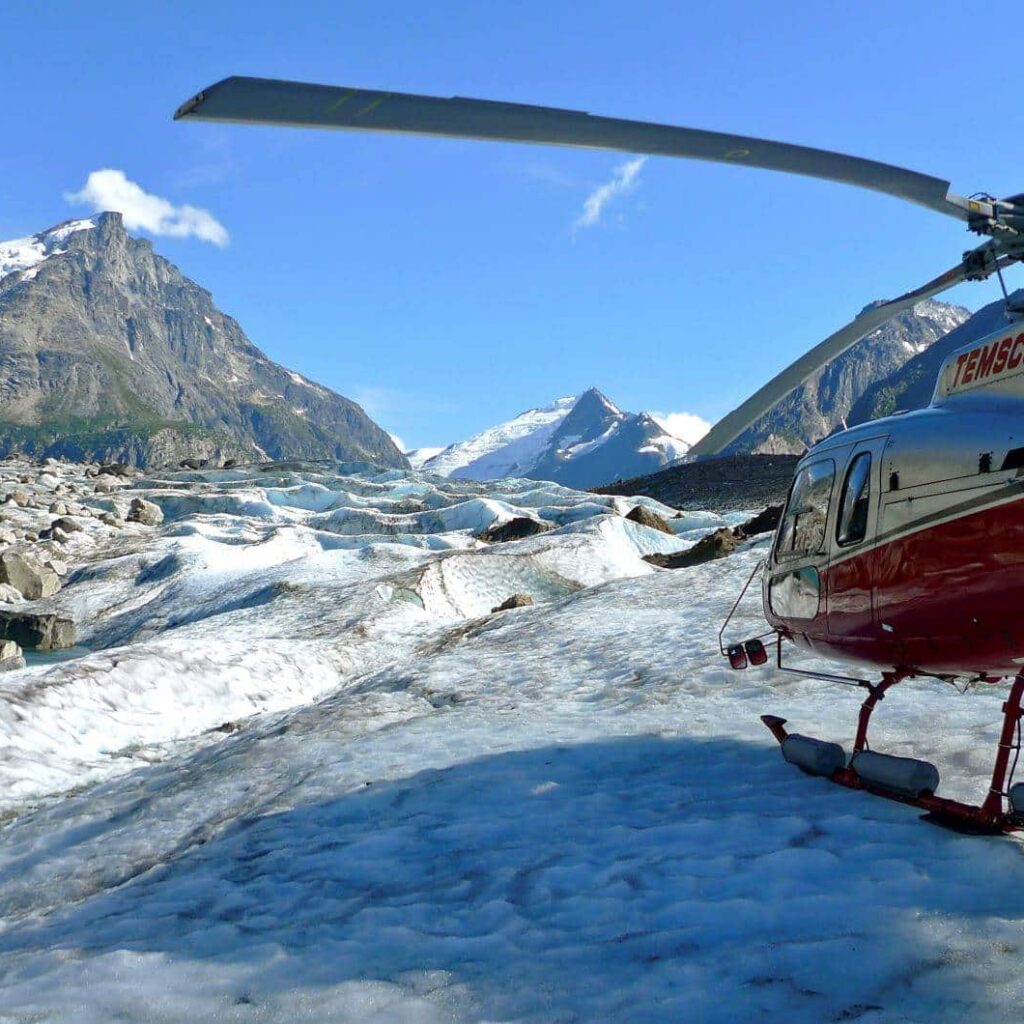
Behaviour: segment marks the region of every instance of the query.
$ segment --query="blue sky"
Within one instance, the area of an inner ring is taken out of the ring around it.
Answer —
[[[521,101],[763,136],[852,152],[949,178],[955,191],[1024,192],[1024,142],[1015,118],[1024,70],[999,48],[1002,30],[1019,22],[1018,3],[648,3],[456,2],[126,3],[5,4],[4,103],[0,110],[0,239],[28,234],[90,208],[67,201],[97,169],[116,169],[151,195],[207,211],[230,237],[224,247],[198,238],[158,237],[156,247],[207,288],[269,356],[362,402],[377,420],[412,446],[447,443],[533,406],[596,384],[624,408],[688,411],[712,421],[875,298],[895,296],[953,264],[973,241],[955,221],[870,193],[783,175],[663,159],[647,160],[592,224],[579,224],[589,195],[625,172],[626,155],[442,140],[172,122],[178,103],[230,73]],[[958,288],[950,297],[975,309],[997,295],[996,283]]]

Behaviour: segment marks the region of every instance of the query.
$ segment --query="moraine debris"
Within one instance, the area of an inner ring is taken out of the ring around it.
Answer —
[[[16,552],[8,550],[0,554],[0,583],[6,583],[13,587],[26,599],[35,600],[55,594],[60,588],[60,580],[55,572],[40,565],[36,561]]]
[[[518,516],[500,524],[493,525],[485,531],[477,535],[477,539],[493,544],[509,542],[534,536],[547,531],[551,528],[548,524],[528,517]]]
[[[14,640],[2,640],[0,643],[0,672],[16,670],[26,667],[26,662],[23,656],[21,647]]]
[[[127,521],[149,526],[157,526],[163,522],[163,513],[159,505],[136,496],[131,502],[127,516]]]
[[[533,605],[534,601],[531,595],[522,593],[518,593],[511,596],[499,605],[491,609],[492,614],[522,607],[528,607]]]
[[[659,515],[644,505],[636,505],[624,518],[641,525],[673,536],[673,531],[666,521]]]
[[[670,554],[652,554],[644,556],[644,561],[662,568],[672,569],[692,567],[733,554],[744,540],[757,535],[773,531],[776,527],[781,516],[782,505],[768,507],[748,521],[734,528],[722,527],[705,536],[686,551]]]
[[[775,530],[781,518],[783,505],[770,505],[760,513],[735,529],[744,537],[749,537]]]

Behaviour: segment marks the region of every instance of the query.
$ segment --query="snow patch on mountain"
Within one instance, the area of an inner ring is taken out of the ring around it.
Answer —
[[[637,450],[645,455],[649,453],[662,455],[667,462],[679,461],[688,451],[690,447],[678,438],[673,437],[667,434],[661,434],[649,439],[645,445]]]
[[[428,446],[411,450],[404,453],[412,468],[419,469],[427,462],[445,451],[444,446]]]
[[[76,231],[88,230],[95,227],[95,222],[89,219],[68,221],[47,231],[38,233],[32,236],[0,242],[0,280],[15,272],[21,272],[24,280],[31,280],[37,275],[39,264],[51,256],[62,255],[64,251],[57,247]]]
[[[548,406],[531,409],[508,421],[487,429],[463,441],[452,444],[423,464],[425,470],[443,476],[466,479],[495,479],[516,475],[519,468],[528,468],[532,459],[541,452],[557,426],[576,404],[577,395],[559,398]]]

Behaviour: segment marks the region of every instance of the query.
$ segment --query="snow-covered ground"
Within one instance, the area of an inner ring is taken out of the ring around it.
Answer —
[[[919,823],[915,810],[839,789],[786,766],[757,716],[771,710],[802,730],[849,743],[859,693],[758,668],[739,675],[722,667],[714,638],[764,544],[692,570],[653,570],[640,555],[680,549],[723,520],[709,512],[672,520],[673,536],[622,519],[634,503],[522,480],[480,485],[394,472],[369,477],[231,471],[141,481],[138,492],[162,505],[166,523],[150,540],[133,535],[76,569],[52,604],[76,615],[88,657],[1,676],[0,1022],[225,1022],[914,1021],[1006,1021],[1019,1012],[1024,921],[1021,848],[1014,840],[965,838]],[[957,692],[937,684],[906,683],[890,695],[875,717],[876,748],[937,756],[949,795],[980,796],[994,754],[1002,689]],[[486,546],[474,534],[515,515],[545,520],[554,529],[523,541]],[[490,614],[511,593],[531,593],[535,606]],[[737,635],[757,630],[755,599],[741,612]]]

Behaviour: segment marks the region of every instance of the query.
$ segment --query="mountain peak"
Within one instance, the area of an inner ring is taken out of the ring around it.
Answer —
[[[67,251],[68,240],[75,234],[96,228],[99,218],[67,220],[34,235],[0,242],[0,281],[15,273],[20,273],[22,280],[32,280],[38,272],[39,266],[50,257],[60,255]]]
[[[128,235],[121,214],[108,211],[89,218],[65,221],[35,235],[0,244],[0,355],[6,371],[0,381],[0,456],[14,449],[36,454],[163,463],[183,456],[247,458],[328,458],[405,467],[407,462],[385,433],[355,403],[271,361],[248,340],[238,323],[217,309],[209,292],[182,274],[172,263],[155,253],[150,242]]]
[[[582,394],[554,433],[552,443],[562,448],[593,441],[605,434],[616,424],[625,419],[626,415],[620,410],[598,389],[592,387]]]
[[[583,392],[576,401],[577,406],[583,406],[584,409],[591,408],[593,409],[602,408],[615,415],[622,415],[621,410],[601,391],[596,387],[592,386]]]
[[[541,409],[534,409],[451,446],[424,463],[424,470],[459,479],[481,480],[514,477],[549,480],[575,487],[597,486],[619,478],[652,472],[684,456],[688,445],[669,436],[663,427],[648,415],[623,412],[595,386],[574,397],[563,398]]]

